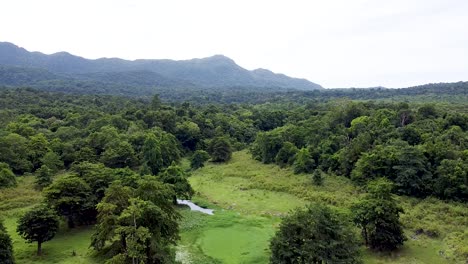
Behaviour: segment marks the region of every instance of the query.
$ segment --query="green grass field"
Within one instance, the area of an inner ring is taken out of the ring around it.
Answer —
[[[192,262],[186,261],[186,263],[203,263],[203,257],[210,257],[225,263],[267,263],[269,255],[268,244],[275,231],[282,216],[294,208],[303,206],[310,201],[323,202],[347,211],[349,207],[363,193],[344,178],[336,176],[326,176],[324,186],[312,186],[309,175],[294,175],[290,169],[282,169],[274,165],[265,165],[253,160],[245,150],[233,154],[233,159],[226,164],[209,164],[193,173],[190,182],[198,195],[193,199],[198,203],[211,208],[218,208],[214,216],[202,216],[204,221],[189,230],[182,233],[182,244],[185,251],[190,252],[184,256],[192,256]],[[406,211],[401,220],[405,224],[408,240],[401,249],[391,254],[377,254],[363,248],[364,263],[465,263],[463,254],[467,253],[467,243],[468,211],[466,205],[454,203],[447,203],[434,199],[421,200],[399,196],[399,201]],[[462,234],[452,241],[445,239],[454,234]],[[434,239],[426,234],[438,234]],[[186,221],[194,215],[199,213],[190,213]],[[421,234],[416,235],[416,230]]]
[[[192,212],[183,206],[179,209],[184,218],[181,222],[181,239],[177,249],[177,259],[182,263],[200,264],[233,263],[268,263],[269,253],[269,240],[274,234],[283,216],[296,207],[302,207],[310,201],[322,202],[347,211],[349,206],[363,193],[344,177],[326,175],[324,186],[317,187],[311,184],[310,175],[294,175],[290,169],[281,169],[274,165],[265,165],[251,159],[246,150],[233,153],[233,159],[226,164],[208,163],[206,167],[193,172],[190,181],[196,192],[193,201],[202,206],[215,209],[215,215],[207,215],[197,212]],[[468,209],[466,205],[457,203],[448,203],[432,198],[423,200],[399,196],[398,200],[405,209],[405,213],[402,217],[408,239],[403,248],[389,255],[373,253],[363,248],[364,263],[376,264],[385,263],[464,263],[468,255]],[[44,255],[40,257],[35,256],[36,244],[28,244],[16,234],[16,221],[22,213],[42,200],[40,193],[33,188],[33,176],[20,177],[18,188],[0,190],[0,214],[5,220],[6,228],[13,238],[16,263],[103,263],[103,260],[95,256],[89,246],[93,227],[85,227],[69,230],[64,226],[52,241],[44,243],[43,248]],[[185,159],[183,165],[188,166]]]

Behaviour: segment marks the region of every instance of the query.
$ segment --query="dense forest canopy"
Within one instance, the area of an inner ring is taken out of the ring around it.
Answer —
[[[314,92],[274,94],[275,99],[265,103],[214,103],[200,99],[193,101],[164,101],[157,96],[137,98],[106,95],[81,95],[43,91],[30,88],[0,89],[0,188],[14,188],[18,177],[34,175],[36,188],[42,191],[45,205],[53,212],[35,208],[22,218],[19,233],[30,241],[38,242],[38,254],[42,253],[41,244],[53,238],[58,225],[56,221],[58,215],[72,228],[77,226],[96,225],[91,244],[95,251],[104,254],[114,263],[141,261],[148,263],[171,263],[175,258],[174,246],[179,239],[179,222],[181,217],[174,207],[178,199],[188,199],[195,193],[188,181],[190,171],[183,170],[180,164],[182,157],[189,158],[192,170],[201,169],[208,160],[217,163],[230,161],[233,151],[248,149],[252,158],[266,164],[276,164],[282,168],[292,168],[296,174],[310,174],[315,186],[323,185],[323,174],[348,178],[359,188],[369,193],[356,207],[355,224],[363,229],[366,245],[375,250],[394,250],[405,242],[399,216],[402,211],[391,196],[397,195],[421,198],[432,197],[456,203],[466,203],[468,198],[468,117],[465,104],[458,104],[457,99],[466,97],[466,83],[421,86],[405,90],[337,90]],[[278,245],[282,239],[288,240],[288,228],[298,228],[309,219],[308,214],[324,218],[313,223],[315,230],[326,224],[340,226],[337,243],[356,243],[349,223],[336,220],[340,213],[322,206],[318,210],[298,211],[281,226],[281,231],[272,243],[272,248],[281,248],[271,261],[279,264],[289,248]],[[48,226],[32,230],[26,227],[38,217],[48,217],[52,232],[47,234]],[[424,99],[428,94],[441,95],[443,90],[451,104],[426,103]],[[236,91],[231,101],[258,101],[248,92]],[[317,262],[336,257],[325,252],[304,258]],[[409,102],[368,99],[384,98],[404,97]],[[359,253],[353,249],[351,253],[353,262],[359,263]],[[377,208],[387,208],[386,214],[370,214]],[[265,100],[260,93],[253,93],[260,101]]]

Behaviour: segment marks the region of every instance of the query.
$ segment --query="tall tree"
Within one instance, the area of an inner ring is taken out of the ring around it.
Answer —
[[[136,188],[125,186],[119,181],[114,182],[107,190],[104,198],[98,205],[98,221],[91,245],[98,251],[105,250],[114,254],[112,261],[123,261],[119,263],[139,263],[143,260],[147,263],[173,263],[175,255],[171,247],[178,240],[178,221],[181,217],[175,210],[171,203],[174,192],[170,186],[159,181],[153,176],[147,176],[137,182]]]
[[[199,150],[195,151],[190,160],[190,164],[192,169],[196,170],[196,169],[204,167],[204,163],[210,159],[210,157],[208,153],[206,151],[202,150]]]
[[[383,177],[372,181],[367,186],[368,192],[366,196],[352,207],[354,214],[354,221],[361,229],[366,245],[373,249],[381,251],[393,250],[402,245],[405,239],[403,232],[402,225],[399,219],[399,215],[403,212],[402,208],[398,206],[392,195],[393,183]]]
[[[0,162],[4,162],[8,164],[11,168],[13,172],[21,174],[25,172],[29,172],[33,168],[32,164],[29,159],[29,155],[28,140],[17,134],[11,133],[3,137],[0,137]]]
[[[17,232],[25,239],[30,243],[37,242],[37,254],[38,256],[42,255],[42,243],[51,240],[55,235],[58,229],[59,225],[59,219],[55,212],[48,207],[44,205],[40,205],[33,208],[20,218],[18,223]]]
[[[272,239],[270,243],[271,254],[270,263],[277,264],[287,264],[291,263],[304,264],[339,263],[361,263],[359,251],[359,244],[356,239],[351,227],[337,211],[323,205],[313,204],[308,206],[305,210],[296,210],[294,213],[283,219],[278,231]]]
[[[215,137],[211,142],[209,148],[210,154],[213,162],[225,162],[230,160],[232,155],[232,149],[230,144],[228,140],[224,137]]]
[[[29,146],[28,144],[29,156],[30,160],[33,165],[34,168],[39,168],[41,164],[41,160],[49,150],[49,144],[46,137],[45,138],[44,134],[41,133],[30,137]]]
[[[0,219],[0,263],[5,264],[13,264],[14,262],[13,251],[13,247],[11,238],[7,232],[5,227],[4,227],[2,219]]]
[[[150,133],[151,134],[148,134],[145,140],[142,151],[143,151],[143,157],[144,161],[146,164],[150,169],[153,175],[156,175],[162,170],[163,166],[163,161],[162,157],[161,150],[159,143],[157,140],[155,135]]]
[[[15,187],[17,184],[16,177],[14,173],[13,173],[8,165],[8,164],[0,162],[0,189],[2,188]]]
[[[46,187],[50,185],[52,182],[52,172],[47,165],[42,165],[36,172],[36,177],[35,184],[37,188],[37,189],[41,190]]]
[[[70,175],[57,179],[48,187],[44,191],[44,195],[47,203],[61,215],[67,218],[68,225],[70,228],[74,227],[76,223],[92,223],[95,219],[95,209],[96,199],[87,183],[78,176]]]
[[[41,160],[42,165],[44,165],[48,167],[51,171],[51,173],[55,173],[59,171],[61,169],[63,169],[64,165],[63,161],[61,160],[59,155],[56,153],[52,151],[48,151]]]
[[[183,171],[181,167],[174,163],[166,169],[160,176],[162,182],[169,184],[172,186],[175,192],[173,199],[174,204],[177,204],[177,198],[190,199],[194,192],[189,182],[188,181],[186,173]]]
[[[313,172],[312,177],[312,182],[314,185],[319,186],[323,185],[323,180],[322,171],[319,169],[317,169]]]
[[[311,173],[313,170],[315,166],[315,161],[312,157],[310,153],[308,148],[301,148],[296,155],[296,157],[293,166],[294,164],[294,172],[295,174],[304,173]]]
[[[297,147],[292,143],[290,142],[284,142],[282,147],[278,152],[275,158],[275,162],[281,167],[284,167],[292,165],[295,159],[296,154],[298,151]]]

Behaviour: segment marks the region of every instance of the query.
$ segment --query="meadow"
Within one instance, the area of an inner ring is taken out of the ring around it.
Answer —
[[[196,193],[192,200],[201,206],[215,209],[214,216],[191,211],[183,206],[178,209],[184,217],[181,223],[181,239],[177,249],[177,259],[182,263],[202,264],[219,263],[267,263],[269,258],[269,240],[274,234],[283,216],[295,208],[304,206],[311,201],[325,203],[349,213],[349,207],[363,194],[362,190],[356,187],[346,178],[327,174],[323,186],[313,186],[309,175],[294,175],[291,169],[282,169],[275,165],[265,165],[252,159],[247,151],[234,152],[231,162],[221,164],[209,163],[204,167],[193,172],[189,180]],[[434,198],[420,199],[405,197],[397,197],[405,212],[401,217],[408,239],[403,248],[391,254],[377,254],[363,248],[364,263],[465,263],[468,252],[468,208],[464,204],[452,202],[444,202]],[[12,238],[17,263],[103,263],[102,259],[95,255],[89,247],[93,227],[83,227],[69,230],[63,225],[55,238],[43,245],[44,256],[39,257],[35,256],[36,245],[27,243],[16,234],[16,221],[22,213],[42,199],[40,193],[33,188],[33,176],[19,177],[18,187],[0,191],[0,213]],[[186,159],[182,166],[188,166]]]
[[[193,201],[210,208],[218,209],[213,216],[199,216],[205,219],[182,233],[182,242],[185,250],[198,258],[202,255],[220,260],[224,263],[267,263],[269,255],[268,245],[282,217],[294,208],[303,206],[309,202],[319,202],[334,206],[350,214],[349,208],[364,192],[356,187],[346,178],[333,175],[327,175],[323,186],[313,186],[310,175],[294,175],[291,169],[282,169],[275,165],[266,165],[251,159],[247,150],[233,153],[233,159],[226,164],[210,164],[194,172],[190,179],[191,184],[198,194]],[[378,254],[363,248],[364,263],[465,263],[468,251],[468,209],[466,205],[452,202],[444,202],[434,198],[420,199],[405,197],[396,197],[406,212],[401,217],[408,240],[401,249],[391,254]],[[187,216],[189,223],[191,218]]]

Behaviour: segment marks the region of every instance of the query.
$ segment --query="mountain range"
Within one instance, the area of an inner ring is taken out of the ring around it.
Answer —
[[[226,89],[251,88],[258,91],[281,90],[299,90],[306,91],[324,89],[319,85],[304,79],[289,77],[283,74],[277,74],[265,69],[247,70],[241,67],[228,57],[221,55],[198,59],[184,60],[171,60],[141,59],[132,61],[116,58],[87,59],[64,52],[60,52],[49,55],[38,52],[32,52],[8,42],[0,42],[0,85],[7,86],[29,86],[35,88],[72,91],[87,92],[82,89],[102,89],[105,93],[131,95],[145,95],[157,92],[157,88],[198,89]]]

